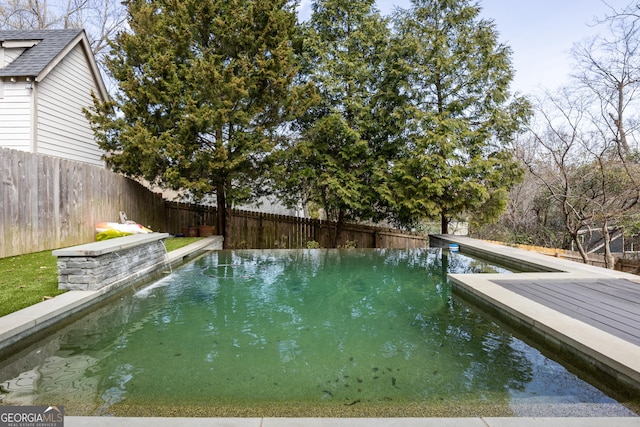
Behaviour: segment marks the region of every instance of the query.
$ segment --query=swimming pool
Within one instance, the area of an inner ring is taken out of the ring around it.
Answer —
[[[53,336],[18,353],[0,365],[0,394],[3,404],[59,404],[71,415],[244,416],[440,416],[537,415],[542,405],[555,416],[572,415],[588,406],[591,415],[623,416],[632,414],[629,410],[487,319],[469,305],[452,296],[446,273],[498,272],[508,274],[508,270],[465,255],[438,249],[408,250],[252,250],[211,252],[155,283],[114,300],[57,331]]]

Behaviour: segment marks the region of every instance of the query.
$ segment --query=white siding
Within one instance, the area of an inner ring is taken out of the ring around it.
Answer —
[[[101,159],[102,152],[96,143],[88,122],[83,113],[82,108],[92,106],[91,91],[97,92],[90,68],[79,44],[49,73],[43,81],[38,83],[37,153],[51,155],[102,166],[105,164]]]
[[[4,64],[0,64],[0,67],[5,67],[5,66],[10,64],[26,50],[23,48],[4,48]]]
[[[4,78],[3,85],[3,97],[0,101],[0,146],[27,151],[31,151],[31,91],[25,88],[25,82],[22,78],[15,82],[11,82],[8,78]]]

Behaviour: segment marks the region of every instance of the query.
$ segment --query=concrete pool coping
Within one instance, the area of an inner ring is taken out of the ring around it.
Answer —
[[[588,418],[584,417],[540,418],[508,418],[504,417],[460,418],[139,418],[93,417],[65,417],[65,427],[146,427],[150,425],[157,427],[328,427],[427,427],[433,426],[442,427],[600,427],[604,426],[627,427],[640,427],[640,418],[600,417]]]
[[[266,417],[246,418],[174,418],[65,416],[66,427],[144,427],[151,425],[158,427],[263,427],[280,426],[285,427],[306,426],[317,427],[335,426],[339,427],[392,426],[494,427],[593,427],[605,425],[625,427],[640,427],[640,417],[480,417],[458,418],[270,418]],[[13,339],[32,324],[46,322],[53,323],[88,306],[103,296],[107,290],[99,291],[71,291],[18,312],[0,318],[0,347],[4,341]],[[221,236],[213,236],[168,253],[168,262],[173,268],[198,256],[221,242]],[[557,271],[562,271],[568,261],[561,263],[550,262],[555,259],[548,256],[530,253],[537,262],[542,261],[542,265],[549,263],[550,268],[557,267]],[[592,273],[590,266],[579,264],[574,269],[588,275]],[[615,277],[619,277],[616,273],[610,272]]]

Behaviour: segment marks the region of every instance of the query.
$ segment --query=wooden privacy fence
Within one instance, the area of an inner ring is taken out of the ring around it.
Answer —
[[[335,222],[263,213],[232,210],[228,223],[228,247],[243,248],[262,248],[266,249],[285,248],[289,249],[300,248],[307,248],[309,243],[315,242],[320,247],[328,248],[333,246],[335,231]],[[344,224],[338,237],[337,242],[339,247],[376,248],[414,248],[427,246],[427,239],[421,236],[404,233],[398,230],[355,224]]]
[[[104,221],[119,222],[119,211],[125,211],[129,218],[136,219],[156,230],[165,228],[164,200],[138,183],[101,167],[54,157],[4,148],[0,148],[0,257],[4,257],[86,243],[95,240],[95,224]]]
[[[119,222],[119,211],[125,211],[128,217],[154,230],[178,234],[202,224],[215,225],[217,212],[215,207],[166,201],[158,194],[152,192],[139,183],[101,167],[53,157],[4,148],[0,148],[0,258],[38,251],[61,248],[90,242],[95,240],[95,224],[105,221]],[[336,225],[328,221],[236,210],[231,210],[228,220],[227,248],[306,248],[309,242],[317,242],[319,247],[331,247]],[[404,248],[427,247],[426,237],[406,234],[398,230],[352,224],[345,224],[338,239],[338,245],[365,248]]]
[[[335,222],[250,211],[231,209],[227,219],[227,248],[287,249],[307,248],[310,242],[316,242],[319,247],[331,247],[335,233]],[[342,228],[337,244],[342,247],[377,248],[410,248],[427,247],[428,240],[422,236],[405,233],[399,230],[353,224],[345,224]],[[214,207],[172,202],[166,202],[168,232],[174,234],[183,233],[189,230],[198,230],[198,224],[216,225],[217,211]]]

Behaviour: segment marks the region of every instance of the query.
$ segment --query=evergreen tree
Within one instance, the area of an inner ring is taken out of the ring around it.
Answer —
[[[397,38],[394,45],[398,60],[395,65],[396,72],[406,77],[403,90],[408,95],[411,114],[407,129],[408,142],[400,159],[394,162],[389,194],[396,198],[400,219],[406,223],[422,218],[430,219],[440,217],[443,233],[447,233],[449,221],[455,216],[467,213],[488,220],[496,218],[504,208],[508,189],[522,177],[522,172],[505,148],[529,116],[529,104],[524,98],[510,99],[509,86],[513,76],[509,48],[498,43],[496,31],[492,22],[478,18],[480,8],[468,0],[413,0],[413,7],[396,15]]]
[[[296,26],[295,2],[287,0],[127,0],[129,31],[121,32],[116,38],[107,66],[120,87],[113,100],[103,103],[95,101],[95,108],[87,114],[92,122],[101,147],[107,152],[106,160],[113,169],[133,177],[142,177],[158,185],[184,191],[196,198],[215,194],[218,208],[218,232],[226,235],[226,208],[236,203],[254,200],[265,187],[265,163],[277,139],[277,129],[288,117],[292,103],[292,81],[297,72],[293,48]]]
[[[384,77],[384,62],[389,40],[388,22],[381,17],[372,0],[319,0],[314,3],[312,17],[305,27],[302,72],[302,79],[315,87],[318,101],[298,121],[300,136],[290,152],[287,189],[302,197],[304,202],[314,202],[325,209],[329,218],[336,221],[335,243],[338,239],[344,220],[377,219],[385,214],[378,191],[384,180],[386,160],[392,150],[390,134],[395,127],[384,127],[387,108],[383,97]]]

